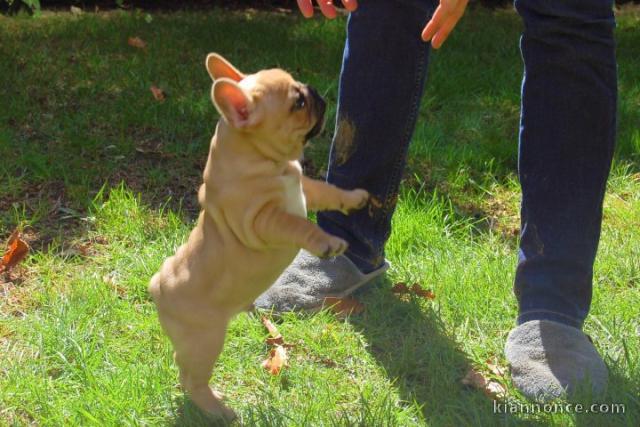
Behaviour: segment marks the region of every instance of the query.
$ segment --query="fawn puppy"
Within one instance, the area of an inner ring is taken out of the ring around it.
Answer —
[[[318,134],[323,124],[325,103],[314,89],[293,79],[291,75],[280,69],[265,70],[245,76],[221,56],[213,53],[206,58],[206,67],[214,82],[211,93],[213,102],[221,116],[211,143],[198,198],[202,211],[186,243],[179,247],[174,255],[166,259],[161,268],[151,279],[149,291],[156,305],[161,325],[173,344],[182,387],[196,405],[207,412],[232,419],[235,413],[221,402],[221,395],[208,385],[214,364],[223,346],[226,329],[231,318],[245,309],[274,282],[302,248],[320,257],[332,257],[344,252],[347,247],[346,241],[326,233],[306,217],[308,210],[339,210],[344,212],[365,207],[369,198],[368,192],[360,189],[346,191],[329,184],[303,176],[299,161],[305,142]]]

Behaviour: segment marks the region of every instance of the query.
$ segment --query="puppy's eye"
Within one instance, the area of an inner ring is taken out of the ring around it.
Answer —
[[[305,107],[306,103],[306,100],[304,96],[300,91],[296,100],[294,104],[293,105],[292,110],[295,111],[299,110]]]

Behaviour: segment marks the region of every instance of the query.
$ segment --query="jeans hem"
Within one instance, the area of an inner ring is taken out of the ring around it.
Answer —
[[[566,314],[550,310],[534,310],[520,313],[517,319],[517,325],[521,325],[529,321],[536,320],[546,320],[553,321],[577,328],[578,329],[582,329],[584,320],[582,320]]]
[[[347,250],[344,254],[363,274],[368,274],[378,269],[384,265],[384,260],[380,265],[376,265],[366,258],[362,257],[351,251]]]

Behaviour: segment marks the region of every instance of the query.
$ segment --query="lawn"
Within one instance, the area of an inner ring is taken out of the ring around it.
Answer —
[[[345,20],[304,20],[291,13],[215,10],[157,13],[130,11],[76,14],[45,12],[40,18],[0,18],[0,237],[3,241],[18,226],[33,249],[22,265],[0,278],[0,425],[203,425],[206,421],[181,393],[168,339],[162,334],[145,288],[152,274],[185,238],[197,213],[196,191],[217,117],[209,97],[211,83],[203,64],[206,53],[217,50],[246,72],[277,65],[319,88],[330,105],[327,130],[307,149],[309,174],[323,173],[333,126]],[[517,314],[511,289],[517,252],[519,190],[516,177],[519,92],[522,65],[517,47],[521,23],[513,10],[471,10],[441,51],[434,54],[387,254],[392,266],[384,282],[356,294],[366,310],[345,320],[326,310],[315,315],[289,314],[273,321],[291,344],[289,367],[274,377],[260,366],[268,351],[265,330],[257,314],[241,314],[233,323],[212,380],[224,393],[244,425],[286,426],[329,425],[563,425],[640,425],[640,107],[640,9],[620,9],[617,28],[620,89],[618,146],[605,204],[603,233],[596,265],[593,307],[585,327],[610,368],[610,388],[602,402],[624,404],[624,415],[543,413],[494,414],[494,401],[483,392],[460,383],[470,366],[489,376],[488,360],[504,367],[503,344]],[[435,299],[399,296],[390,291],[396,282],[415,283],[435,293]],[[507,376],[493,378],[506,386],[508,402],[526,402],[511,385]],[[146,41],[144,50],[128,45],[129,36]],[[162,88],[167,99],[157,102],[149,87]]]

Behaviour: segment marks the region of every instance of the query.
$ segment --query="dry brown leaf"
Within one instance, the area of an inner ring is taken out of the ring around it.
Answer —
[[[150,144],[145,145],[141,144],[136,146],[135,149],[138,152],[142,154],[161,154],[159,155],[165,154],[161,151],[162,145],[161,143],[155,146],[151,146]]]
[[[435,294],[430,290],[426,290],[421,288],[421,287],[418,283],[414,283],[411,289],[415,295],[427,299],[431,299],[431,300],[435,299]]]
[[[165,92],[161,89],[153,85],[150,88],[150,89],[154,97],[157,101],[164,101],[166,97]]]
[[[281,335],[275,326],[267,317],[263,316],[261,319],[263,324],[266,328],[271,336],[274,337],[281,336]]]
[[[158,156],[163,159],[166,159],[175,157],[174,153],[163,152],[163,143],[153,142],[143,142],[135,147],[135,151],[143,155],[149,155]]]
[[[65,254],[69,256],[80,256],[87,257],[94,254],[93,253],[91,242],[86,243],[79,243],[64,251],[64,255]]]
[[[352,297],[341,298],[331,297],[325,297],[324,302],[324,306],[330,308],[332,312],[340,316],[344,316],[354,314],[358,314],[364,311],[364,305]]]
[[[505,377],[505,368],[493,363],[490,359],[486,361],[487,363],[487,367],[491,373],[492,373],[498,377]]]
[[[405,283],[401,282],[399,282],[394,285],[391,290],[392,293],[401,294],[407,294],[411,292]]]
[[[11,235],[8,242],[8,248],[4,255],[0,261],[0,272],[9,271],[24,259],[27,255],[29,251],[29,245],[23,240],[19,231],[15,230]]]
[[[272,375],[278,375],[282,369],[284,367],[288,366],[286,349],[280,345],[276,345],[276,347],[271,350],[269,357],[262,362],[262,367],[266,369]]]
[[[320,363],[326,367],[331,368],[333,368],[337,366],[337,363],[333,360],[329,358],[322,358],[321,360],[320,358]]]
[[[145,41],[138,37],[129,37],[128,40],[128,44],[133,47],[137,48],[142,49],[146,48],[147,45]]]
[[[485,387],[487,383],[486,378],[479,372],[472,368],[468,372],[463,379],[461,380],[462,384],[474,387],[475,388],[481,389]]]
[[[102,278],[103,282],[111,288],[121,297],[125,297],[127,293],[127,289],[118,283],[115,272],[105,274]]]
[[[156,150],[150,149],[145,148],[147,147],[140,146],[136,146],[135,149],[138,152],[142,154],[159,154],[160,152]]]
[[[284,345],[284,340],[282,336],[278,336],[280,337],[268,337],[265,342],[269,345],[271,346],[280,345]]]
[[[109,243],[108,239],[106,237],[102,236],[97,236],[93,238],[93,242],[94,242],[98,244],[105,245]]]
[[[489,381],[489,383],[485,386],[484,390],[483,390],[485,394],[494,399],[503,399],[506,394],[506,390],[503,385],[502,385],[496,381]]]
[[[84,257],[88,256],[93,255],[94,251],[93,252],[92,244],[89,242],[81,244],[80,243],[77,247],[81,255],[86,256]]]
[[[267,345],[280,345],[280,346],[284,345],[284,340],[282,336],[273,323],[267,318],[263,316],[261,319],[263,324],[268,331],[270,336],[266,340]]]
[[[410,288],[403,282],[399,282],[392,287],[391,292],[400,295],[413,294],[420,297],[428,299],[435,299],[435,294],[430,290],[422,289],[419,283],[414,283]]]
[[[488,396],[495,399],[504,397],[506,390],[501,384],[495,381],[487,379],[483,374],[471,368],[461,381],[461,383],[482,391]]]

